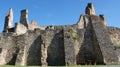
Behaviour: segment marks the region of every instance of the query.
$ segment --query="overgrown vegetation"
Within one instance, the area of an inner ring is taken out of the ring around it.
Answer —
[[[76,35],[72,37],[74,38],[72,39],[79,41],[80,40],[80,36]]]
[[[80,40],[80,36],[77,34],[76,29],[75,31],[72,27],[69,31],[71,33],[69,34],[73,39],[74,40],[80,41],[78,40]]]
[[[114,45],[115,50],[116,49],[120,49],[120,45]]]

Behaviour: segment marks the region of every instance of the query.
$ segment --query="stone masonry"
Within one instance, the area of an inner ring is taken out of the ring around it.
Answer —
[[[120,64],[120,49],[114,46],[120,46],[120,28],[112,27],[108,27],[107,24],[106,20],[103,14],[101,14],[98,16],[96,15],[95,10],[95,9],[92,3],[88,3],[88,4],[85,10],[85,14],[82,14],[79,19],[77,23],[72,25],[68,25],[54,26],[53,25],[47,26],[39,26],[37,25],[37,21],[34,20],[29,23],[28,18],[28,10],[25,9],[21,11],[20,22],[16,23],[15,22],[15,27],[12,27],[13,17],[13,12],[12,8],[10,8],[10,12],[5,16],[5,20],[4,29],[2,33],[0,35],[0,65],[7,65],[32,66],[59,66],[78,65],[82,65],[107,64]]]
[[[24,26],[28,28],[28,10],[24,9],[26,10],[22,10],[21,12],[20,23],[24,25]]]
[[[87,7],[86,8],[85,13],[89,15],[96,15],[94,7],[92,3],[88,3]]]
[[[5,20],[4,28],[3,32],[7,32],[8,31],[12,28],[13,16],[13,11],[11,7],[9,13],[9,14],[6,15]]]

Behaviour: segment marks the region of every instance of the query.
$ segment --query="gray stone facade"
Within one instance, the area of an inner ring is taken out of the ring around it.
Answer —
[[[22,10],[21,12],[20,23],[16,23],[15,26],[16,27],[11,27],[11,24],[12,20],[8,25],[9,15],[6,16],[5,22],[5,26],[3,31],[0,35],[0,65],[15,65],[26,66],[24,65],[33,66],[55,66],[80,65],[84,65],[89,64],[87,65],[102,64],[120,64],[120,53],[119,55],[120,49],[117,49],[113,46],[115,45],[119,46],[120,44],[120,29],[118,28],[112,27],[108,27],[104,16],[102,15],[96,16],[95,9],[92,3],[88,3],[88,6],[86,7],[85,14],[82,14],[79,19],[77,23],[77,24],[70,25],[54,26],[53,25],[49,26],[38,26],[36,21],[32,21],[29,25],[28,16],[28,10]],[[12,14],[12,12],[10,9],[10,14]]]

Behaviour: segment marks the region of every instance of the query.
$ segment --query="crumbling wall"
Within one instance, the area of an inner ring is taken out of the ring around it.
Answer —
[[[81,45],[79,53],[77,57],[77,64],[95,64],[95,56],[94,45],[93,34],[92,30],[93,32],[92,24],[90,20],[90,17],[92,16],[88,15],[83,15],[81,16],[83,20],[82,22],[83,30],[80,31],[83,31],[83,36],[82,34],[83,38],[82,43],[81,42],[80,47]],[[78,29],[80,29],[79,26]],[[81,25],[81,24],[80,23],[80,25]]]
[[[116,27],[108,27],[108,31],[112,42],[114,46],[120,46],[120,29]]]
[[[113,46],[112,42],[109,35],[107,28],[104,24],[103,22],[95,21],[91,19],[92,21],[93,30],[94,30],[98,43],[99,46],[103,56],[104,63],[107,64],[117,64],[118,62],[118,58]]]
[[[65,29],[64,30],[64,40],[65,54],[65,61],[66,65],[76,65],[76,58],[75,49],[75,45],[79,44],[77,43],[78,42],[74,40],[74,36],[76,35],[76,30],[75,30],[72,28],[67,28]]]
[[[77,40],[79,44],[75,44],[75,51],[76,55],[75,53],[76,57],[76,63],[77,65],[82,64],[84,64],[84,46],[83,48],[84,44],[83,46],[84,41],[84,37],[85,29],[77,29],[77,36],[75,36],[75,40]]]
[[[28,34],[27,32],[25,36],[27,39],[28,40],[24,42],[27,42],[28,48],[28,50],[27,54],[28,52],[27,61],[27,65],[41,65],[41,61],[40,58],[41,60],[41,55],[40,51],[41,49],[41,45],[40,47],[41,41],[40,42],[41,37],[40,34],[43,34],[39,31],[41,30],[37,30],[33,31],[28,31]]]
[[[44,34],[40,35],[42,36],[42,41],[43,43],[41,45],[43,49],[44,47],[45,51],[44,52],[42,51],[44,53],[41,53],[45,55],[42,55],[42,58],[46,61],[42,63],[45,64],[47,63],[47,65],[54,66],[58,66],[65,65],[65,63],[64,58],[65,60],[64,55],[64,46],[63,33],[62,29],[60,30],[53,30],[50,29],[46,30]]]
[[[120,29],[116,27],[108,27],[108,31],[112,42],[115,50],[117,54],[119,61],[119,65],[120,63]]]
[[[72,27],[67,27],[65,28],[64,29],[64,41],[65,55],[65,61],[66,65],[74,65],[79,64],[83,61],[80,59],[84,58],[82,56],[84,55],[82,53],[84,52],[80,50],[83,49],[81,47],[83,43],[84,37],[84,31],[86,30],[82,29],[76,29]]]
[[[15,65],[22,65],[20,66],[26,65],[26,60],[27,56],[25,55],[28,55],[28,51],[25,51],[29,49],[26,48],[27,44],[27,40],[25,36],[26,35],[21,35],[19,36],[14,37],[16,38],[15,41],[18,48],[18,54],[16,60]]]
[[[27,32],[27,28],[22,24],[20,23],[16,23],[15,26],[14,33],[17,35],[22,35],[26,33]]]
[[[14,33],[3,33],[1,34],[0,35],[0,46],[1,50],[0,55],[1,62],[0,60],[0,65],[4,65],[7,64],[12,65],[10,64],[14,65],[15,63],[16,58],[17,54],[16,56],[17,52],[17,47],[15,43],[15,38],[11,35]]]

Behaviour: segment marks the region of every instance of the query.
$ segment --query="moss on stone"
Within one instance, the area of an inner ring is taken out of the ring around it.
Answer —
[[[114,45],[115,50],[116,49],[120,49],[120,45]]]
[[[75,40],[79,41],[80,40],[80,36],[76,35],[72,38]]]

